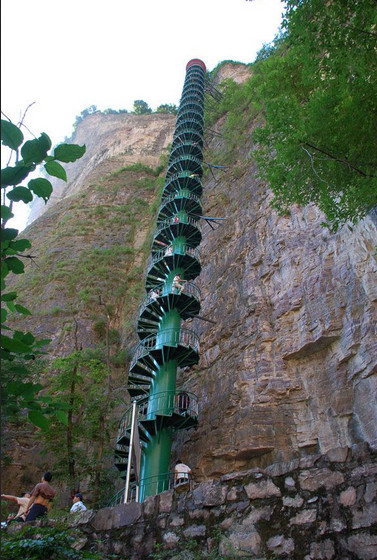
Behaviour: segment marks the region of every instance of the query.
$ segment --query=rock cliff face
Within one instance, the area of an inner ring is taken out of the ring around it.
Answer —
[[[266,466],[274,462],[293,460],[309,454],[325,453],[337,448],[367,442],[375,449],[377,444],[376,374],[377,370],[377,265],[376,261],[377,219],[373,213],[353,228],[345,226],[336,234],[331,234],[321,224],[323,217],[315,206],[293,207],[289,217],[279,217],[269,204],[271,197],[268,187],[257,179],[254,165],[249,157],[253,150],[250,128],[247,143],[238,147],[235,159],[226,170],[214,169],[205,178],[203,202],[205,216],[227,217],[217,228],[204,225],[204,238],[201,246],[202,272],[198,280],[202,293],[201,316],[214,322],[193,319],[190,325],[198,330],[201,342],[201,359],[199,365],[181,372],[180,384],[199,396],[200,418],[198,430],[176,437],[175,452],[193,468],[198,480],[218,477],[232,471]],[[109,223],[116,209],[124,213],[140,183],[140,177],[132,175],[132,181],[122,183],[123,174],[113,172],[133,162],[157,166],[161,151],[170,143],[175,117],[167,115],[94,115],[86,118],[79,126],[74,142],[87,144],[87,155],[67,170],[71,181],[67,187],[59,187],[46,212],[33,223],[27,232],[51,272],[61,270],[73,247],[79,245],[80,259],[84,250],[129,245],[134,252],[132,260],[117,261],[110,273],[121,270],[116,282],[121,284],[132,267],[139,267],[137,274],[141,279],[148,251],[139,252],[154,224],[157,192],[142,188],[137,191],[146,206],[132,223],[128,220]],[[73,346],[71,335],[63,330],[61,315],[56,319],[51,314],[46,318],[37,317],[41,335],[52,333],[54,353],[68,352]],[[69,292],[64,292],[68,278],[52,276],[45,288],[44,305],[68,307]],[[137,301],[132,304],[121,294],[115,299],[113,288],[103,290],[111,295],[117,308],[114,326],[122,330],[125,320],[133,322]],[[86,308],[78,316],[84,343],[93,343],[92,318]],[[223,66],[222,75],[242,81],[247,75],[246,66],[233,64]],[[210,133],[206,139],[212,153],[221,153],[225,140]],[[70,290],[81,291],[91,283],[89,274]],[[105,222],[99,223],[98,207],[106,207]],[[68,220],[72,229],[61,238]],[[221,118],[213,128],[221,133]],[[133,334],[126,344],[137,341]],[[125,363],[124,382],[125,387],[127,368]],[[106,270],[100,278],[105,283]]]
[[[105,115],[98,112],[88,116],[78,125],[74,138],[74,143],[81,145],[85,144],[87,148],[85,156],[67,167],[70,182],[66,183],[58,179],[55,180],[53,193],[47,205],[39,199],[34,200],[28,221],[28,226],[58,201],[74,195],[85,189],[86,185],[122,166],[126,166],[137,162],[154,167],[158,165],[161,152],[166,148],[174,130],[175,119],[173,115],[163,114],[144,115],[118,114],[111,114]]]
[[[187,443],[187,456],[204,475],[222,474],[227,470],[267,464],[273,460],[288,460],[307,453],[326,452],[332,448],[367,441],[376,446],[376,362],[377,350],[376,327],[377,271],[374,253],[377,236],[376,225],[370,216],[352,230],[345,226],[337,235],[331,235],[320,225],[323,218],[315,207],[293,208],[290,217],[278,217],[269,205],[270,195],[265,186],[255,182],[254,169],[246,168],[242,176],[235,181],[230,170],[216,182],[208,181],[205,191],[205,206],[208,215],[227,215],[227,221],[215,231],[208,231],[201,249],[204,267],[200,279],[203,296],[202,315],[215,321],[215,325],[204,323],[199,325],[203,353],[198,369],[187,373],[187,385],[199,393],[202,407],[200,427]]]

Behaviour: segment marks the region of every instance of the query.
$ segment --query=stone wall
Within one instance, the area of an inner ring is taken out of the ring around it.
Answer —
[[[216,480],[207,480],[200,483],[192,482],[191,490],[178,493],[174,489],[146,499],[144,503],[131,503],[95,511],[89,510],[70,520],[70,525],[77,532],[76,547],[83,549],[95,549],[107,554],[116,554],[128,560],[147,560],[159,544],[159,558],[174,560],[253,558],[261,560],[281,558],[299,560],[371,560],[377,558],[377,472],[376,455],[368,451],[364,444],[352,448],[336,448],[323,455],[310,456],[284,463],[275,463],[264,469],[259,468],[227,474]]]

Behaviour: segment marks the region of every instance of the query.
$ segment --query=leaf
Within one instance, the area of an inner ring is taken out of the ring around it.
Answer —
[[[1,300],[5,302],[8,301],[12,301],[17,298],[17,292],[9,292],[5,294],[2,294],[1,299]]]
[[[42,347],[50,343],[51,341],[51,339],[41,339],[36,342],[35,347],[38,348]]]
[[[15,304],[15,310],[19,312],[20,314],[27,315],[32,315],[32,313],[25,307],[19,304]]]
[[[48,430],[49,426],[49,422],[45,416],[41,412],[37,411],[30,411],[28,415],[28,417],[31,423],[40,428],[43,430]]]
[[[27,239],[18,239],[15,241],[11,241],[9,245],[10,249],[12,249],[17,252],[22,252],[26,249],[31,248],[31,244],[29,240]]]
[[[26,204],[32,201],[33,200],[33,196],[29,189],[25,187],[21,186],[20,187],[16,187],[6,195],[9,200],[16,201],[22,201]]]
[[[1,205],[1,219],[5,222],[13,217],[14,217],[14,215],[11,211],[9,207],[5,205]]]
[[[22,132],[17,126],[10,122],[2,119],[1,122],[1,138],[2,144],[9,147],[13,150],[17,150],[17,149],[22,143],[24,138]]]
[[[4,289],[5,285],[4,279],[7,275],[9,271],[8,267],[5,261],[6,260],[2,260],[1,265],[1,273],[2,285],[2,289]]]
[[[16,257],[9,257],[4,260],[3,262],[7,265],[9,271],[13,272],[15,274],[20,274],[24,272],[24,265],[22,261]]]
[[[28,352],[30,352],[30,346],[20,341],[13,338],[8,337],[5,335],[1,335],[1,342],[2,348],[3,348],[11,352],[22,354]]]
[[[31,163],[37,164],[42,162],[42,161],[47,155],[48,150],[51,148],[51,141],[47,134],[42,133],[40,137],[26,142],[21,149],[21,154],[23,159],[26,164]]]
[[[8,313],[7,312],[5,308],[1,308],[1,323],[4,323],[6,321]]]
[[[15,304],[14,305],[13,301],[10,301],[6,302],[6,304],[8,308],[11,312],[15,312],[16,311]]]
[[[34,343],[35,339],[35,338],[30,332],[24,333],[21,331],[15,331],[14,334],[14,338],[20,340],[24,343],[29,345],[30,346]]]
[[[13,362],[10,366],[8,366],[10,372],[23,375],[27,375],[29,372],[25,366],[19,364],[15,365]],[[20,382],[16,382],[17,387],[19,383]]]
[[[4,241],[9,241],[13,239],[18,236],[18,231],[17,229],[9,228],[2,228],[1,231],[1,240]]]
[[[16,185],[20,183],[27,177],[29,173],[35,169],[35,165],[25,165],[21,164],[13,167],[7,167],[1,170],[1,187],[11,186]]]
[[[81,146],[74,144],[61,144],[55,148],[54,153],[54,158],[59,161],[65,162],[66,163],[75,161],[83,156],[86,150],[86,145]]]
[[[68,426],[68,414],[64,412],[59,410],[55,412],[55,415],[60,422],[61,422],[66,426]]]
[[[30,382],[9,382],[7,385],[7,391],[12,394],[16,396],[22,396],[25,398],[29,398],[36,394],[42,389],[42,385],[37,383],[37,384]]]
[[[44,166],[46,170],[49,175],[54,176],[65,181],[67,181],[67,175],[65,170],[63,166],[56,161],[48,161]]]
[[[42,178],[33,179],[28,182],[28,188],[32,191],[38,196],[42,198],[47,202],[51,195],[53,188],[50,182],[46,179]]]

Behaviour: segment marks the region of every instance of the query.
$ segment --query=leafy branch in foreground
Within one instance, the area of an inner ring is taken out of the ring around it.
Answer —
[[[257,159],[262,177],[268,181],[275,195],[274,206],[284,213],[294,202],[303,205],[313,202],[324,212],[329,227],[334,231],[347,221],[356,222],[367,214],[377,203],[377,153],[375,145],[377,105],[377,60],[375,51],[377,16],[375,0],[343,1],[331,0],[325,3],[320,0],[288,0],[283,24],[285,33],[268,55],[256,60],[251,81],[254,102],[259,104],[265,114],[265,125],[256,131],[254,137],[259,144]]]
[[[53,188],[49,180],[45,178],[30,179],[26,186],[20,184],[41,164],[49,175],[67,181],[66,171],[60,162],[66,163],[75,161],[83,156],[87,147],[73,144],[60,144],[54,150],[53,154],[49,153],[52,146],[49,136],[45,133],[32,140],[24,141],[22,130],[8,120],[1,120],[1,143],[11,149],[11,157],[15,164],[6,166],[1,172],[2,203],[1,208],[1,287],[2,291],[1,302],[1,323],[2,327],[1,346],[2,380],[2,417],[9,420],[14,419],[21,410],[27,410],[30,423],[47,430],[48,422],[46,415],[53,413],[63,421],[67,415],[54,404],[51,398],[37,395],[42,386],[32,381],[32,375],[28,364],[42,354],[48,340],[37,340],[32,333],[13,329],[7,325],[8,314],[32,315],[27,308],[16,302],[17,298],[17,291],[7,291],[6,280],[9,274],[21,274],[25,271],[23,259],[33,259],[33,255],[24,253],[32,246],[28,239],[19,237],[17,229],[6,227],[8,220],[15,216],[12,211],[14,202],[21,201],[28,205],[35,196],[42,198],[46,204],[51,195]]]

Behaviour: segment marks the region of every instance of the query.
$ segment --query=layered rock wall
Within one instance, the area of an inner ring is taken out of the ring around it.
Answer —
[[[339,448],[323,456],[317,455],[284,463],[271,464],[267,469],[256,468],[247,471],[230,473],[216,480],[209,480],[199,483],[191,482],[191,490],[177,488],[146,499],[143,504],[131,503],[95,511],[87,511],[68,518],[70,527],[75,531],[75,548],[83,550],[96,550],[105,555],[114,554],[134,560],[148,560],[153,552],[161,559],[182,560],[197,558],[236,559],[256,558],[262,560],[281,558],[296,560],[372,560],[376,558],[377,542],[377,468],[374,456],[368,453],[366,446],[360,445],[351,449]]]
[[[125,114],[104,114],[97,112],[88,116],[78,124],[73,140],[75,144],[86,145],[86,152],[83,157],[67,166],[68,183],[52,178],[54,190],[46,206],[40,199],[34,199],[28,221],[28,226],[58,202],[81,192],[86,185],[94,183],[100,178],[118,168],[132,164],[139,163],[153,167],[159,164],[161,154],[171,140],[174,129],[175,119],[174,115],[164,114],[143,115]]]
[[[253,121],[242,142],[235,151],[231,165],[223,169],[212,168],[205,181],[203,201],[206,215],[227,217],[214,231],[206,224],[201,248],[202,272],[198,281],[203,294],[201,315],[215,323],[193,320],[200,333],[202,358],[198,366],[183,373],[184,386],[199,394],[200,418],[198,431],[188,439],[177,440],[177,454],[205,476],[221,476],[230,470],[265,465],[278,460],[289,460],[338,447],[367,442],[375,449],[377,445],[377,324],[377,213],[373,212],[354,227],[345,225],[334,235],[323,225],[324,217],[313,204],[303,208],[293,206],[289,216],[280,216],[271,207],[272,193],[259,179],[253,160]],[[216,155],[218,164],[226,150],[226,140],[219,135],[225,130],[225,116],[214,127],[216,135],[209,134],[209,154]],[[235,76],[234,64],[224,67],[225,76]],[[240,67],[240,81],[246,80],[245,67]]]

